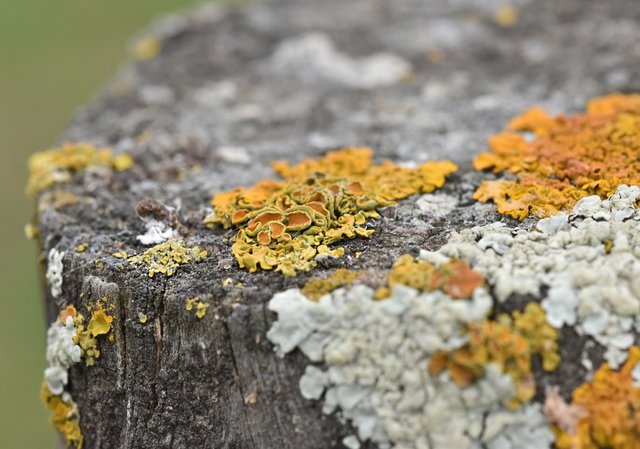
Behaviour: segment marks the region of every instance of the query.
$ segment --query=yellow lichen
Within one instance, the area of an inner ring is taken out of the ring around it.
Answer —
[[[326,278],[315,278],[306,282],[302,289],[303,294],[308,298],[315,301],[336,289],[342,287],[349,285],[355,281],[358,277],[362,275],[362,272],[343,269],[338,269]]]
[[[160,52],[162,47],[160,41],[156,38],[151,36],[147,36],[140,39],[135,43],[133,50],[133,54],[134,58],[141,61],[145,61],[150,60],[156,57]]]
[[[206,314],[207,309],[209,306],[209,304],[202,301],[199,297],[194,297],[196,298],[191,298],[186,300],[185,308],[188,312],[195,309],[197,318],[202,319]]]
[[[140,312],[139,314],[138,312],[138,318],[140,323],[145,324],[148,320],[148,316],[145,314]]]
[[[374,231],[366,228],[367,219],[379,217],[376,208],[395,204],[398,200],[414,194],[431,192],[445,183],[446,176],[457,170],[455,164],[446,161],[425,163],[415,168],[400,167],[388,161],[378,165],[372,164],[373,152],[368,148],[346,148],[315,160],[308,159],[293,167],[285,162],[274,162],[273,167],[284,181],[264,180],[249,188],[242,187],[216,195],[213,199],[214,212],[204,220],[208,225],[220,224],[226,228],[233,226],[240,228],[231,249],[241,267],[253,272],[259,268],[267,270],[274,269],[292,277],[300,270],[307,271],[316,264],[315,257],[324,255],[339,257],[345,252],[343,248],[330,249],[328,245],[348,238],[369,237]]]
[[[207,255],[207,251],[201,251],[199,247],[187,247],[181,239],[172,238],[160,244],[154,246],[146,250],[141,254],[127,258],[130,265],[135,265],[142,264],[148,266],[148,274],[150,278],[158,273],[164,274],[171,277],[176,271],[180,265],[188,264],[194,262],[198,262],[204,259]]]
[[[67,395],[54,395],[49,389],[46,382],[42,382],[40,397],[52,414],[52,422],[57,431],[62,435],[68,448],[73,446],[77,449],[81,449],[83,445],[83,437],[80,427],[80,417],[78,408],[75,402]]]
[[[627,360],[619,371],[612,370],[607,363],[603,364],[593,377],[592,381],[582,385],[575,390],[572,396],[572,406],[577,406],[583,411],[572,433],[563,432],[558,425],[553,427],[556,434],[556,448],[564,449],[640,449],[640,388],[634,384],[634,380],[631,373],[640,363],[640,348],[634,346],[629,351]]]
[[[74,247],[74,251],[78,253],[84,253],[88,247],[88,244],[85,242],[83,242]]]
[[[410,255],[406,254],[399,257],[394,264],[392,269],[387,278],[388,285],[377,290],[375,294],[376,299],[383,299],[390,296],[392,286],[398,284],[409,286],[423,292],[427,292],[435,290],[440,290],[455,299],[470,297],[474,290],[484,284],[484,278],[479,272],[474,271],[465,261],[454,259],[438,267],[425,261],[416,260]]]
[[[29,170],[30,174],[26,192],[30,196],[35,196],[42,191],[56,184],[69,182],[74,174],[81,172],[91,166],[104,167],[119,171],[125,170],[133,166],[133,160],[130,155],[124,154],[114,156],[111,149],[105,148],[99,148],[86,144],[66,144],[62,147],[53,149],[34,154],[29,159]]]
[[[467,328],[469,341],[464,347],[453,351],[442,351],[431,358],[429,369],[432,374],[437,374],[445,369],[449,370],[452,380],[463,387],[480,378],[484,375],[486,365],[491,363],[497,365],[506,374],[512,378],[515,390],[515,396],[504,405],[511,408],[516,408],[533,398],[536,388],[531,369],[531,356],[538,356],[542,358],[544,371],[553,371],[561,361],[558,354],[557,331],[546,323],[544,311],[538,303],[529,303],[523,313],[516,311],[512,315],[502,314],[496,319],[470,323]]]
[[[64,323],[67,317],[72,317],[76,329],[76,333],[73,337],[73,342],[82,348],[82,355],[85,360],[86,366],[93,366],[96,359],[100,357],[100,353],[98,346],[97,337],[101,335],[105,335],[110,332],[114,318],[107,313],[102,305],[107,303],[107,299],[105,296],[95,305],[90,305],[88,308],[92,313],[88,323],[85,328],[85,319],[84,315],[78,312],[73,305],[70,305],[61,312],[60,317],[61,323]]]
[[[70,192],[62,190],[56,190],[56,191],[44,193],[38,202],[38,208],[40,212],[45,210],[50,207],[56,210],[59,210],[64,208],[70,206],[77,204],[79,200],[77,196]]]
[[[637,156],[640,150],[640,95],[613,94],[605,97],[595,99],[588,103],[587,112],[568,117],[562,116],[552,117],[540,108],[534,108],[509,122],[508,131],[489,138],[490,153],[482,153],[474,161],[475,168],[479,170],[491,169],[495,173],[508,172],[515,175],[514,179],[502,179],[483,182],[474,195],[477,200],[484,202],[491,200],[496,203],[499,212],[521,220],[530,215],[545,217],[570,208],[581,198],[590,195],[598,195],[603,198],[610,196],[620,184],[636,185],[640,183],[640,160]],[[516,130],[534,133],[534,138],[530,141]]]
[[[505,5],[500,7],[495,11],[494,16],[494,22],[498,25],[504,28],[509,28],[515,26],[517,23],[519,18],[518,15],[518,10],[514,6],[510,5]]]

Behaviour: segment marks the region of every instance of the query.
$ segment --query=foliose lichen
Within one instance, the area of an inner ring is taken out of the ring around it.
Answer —
[[[40,395],[42,400],[46,405],[52,414],[52,422],[57,431],[63,436],[67,448],[72,447],[76,449],[82,449],[84,439],[80,427],[80,416],[77,404],[73,400],[69,394],[65,392],[60,395],[55,394],[50,391],[46,382],[43,382]]]
[[[316,300],[338,288],[350,285],[359,277],[362,275],[362,272],[345,269],[340,268],[336,270],[327,277],[325,278],[313,278],[306,282],[302,289],[302,293],[308,298],[312,300]]]
[[[430,360],[442,351],[456,351],[469,343],[468,324],[485,321],[492,307],[492,300],[484,288],[478,286],[468,298],[454,299],[440,290],[423,292],[399,283],[391,286],[389,298],[382,300],[375,299],[373,290],[363,285],[340,288],[312,302],[297,288],[276,294],[269,303],[269,309],[278,313],[278,319],[267,334],[281,357],[298,347],[312,362],[323,362],[326,368],[309,365],[300,381],[301,394],[308,399],[324,399],[323,410],[327,415],[339,409],[342,416],[352,422],[358,433],[348,443],[371,440],[381,448],[418,449],[480,448],[501,449],[547,449],[555,437],[538,404],[527,403],[515,411],[504,406],[515,398],[517,393],[513,378],[504,372],[498,364],[490,362],[484,367],[484,375],[465,387],[456,383],[447,369],[435,374],[429,370]]]
[[[590,336],[606,348],[605,357],[611,366],[618,367],[625,359],[627,349],[634,343],[633,331],[640,330],[640,254],[640,235],[637,231],[640,217],[636,204],[640,195],[640,187],[619,186],[610,198],[603,200],[596,196],[585,197],[577,202],[570,214],[561,214],[539,221],[535,230],[528,232],[517,232],[500,223],[469,229],[453,235],[448,242],[436,252],[423,251],[420,257],[438,264],[449,257],[462,259],[484,275],[499,301],[506,301],[514,293],[543,297],[541,304],[546,313],[546,319],[552,327],[560,328],[565,324],[573,326],[578,333]]]
[[[90,167],[103,167],[118,171],[128,170],[133,164],[133,160],[129,154],[114,155],[111,149],[105,148],[99,148],[86,144],[72,144],[68,143],[59,148],[55,148],[32,155],[29,160],[29,179],[27,187],[27,195],[34,197],[44,190],[56,184],[69,182],[75,174],[83,171]]]
[[[605,198],[611,195],[620,184],[640,185],[640,162],[637,157],[640,147],[640,95],[614,94],[592,100],[588,103],[586,113],[572,116],[549,116],[543,109],[536,107],[513,119],[508,126],[508,131],[489,138],[490,152],[481,153],[474,161],[475,168],[479,170],[491,169],[495,174],[507,171],[514,176],[508,178],[484,181],[473,197],[483,202],[491,200],[497,205],[499,212],[521,220],[530,215],[546,217],[571,208],[583,197],[595,195]],[[516,131],[533,133],[532,139]]]
[[[198,297],[194,298],[190,298],[186,300],[185,310],[190,311],[195,310],[196,317],[201,320],[206,314],[209,304],[203,301]]]
[[[254,272],[259,268],[267,270],[274,269],[292,277],[300,270],[307,271],[316,265],[315,256],[342,256],[344,248],[329,249],[329,245],[343,239],[369,236],[374,232],[366,227],[367,219],[379,217],[377,208],[394,204],[398,200],[417,193],[431,192],[444,184],[446,176],[457,170],[455,164],[445,161],[424,163],[415,168],[405,168],[386,161],[378,165],[372,163],[373,152],[368,148],[345,148],[315,160],[306,160],[292,167],[285,162],[273,163],[274,170],[283,177],[283,181],[265,180],[249,188],[242,187],[216,195],[211,202],[215,211],[204,220],[211,225],[220,224],[226,228],[233,226],[240,228],[231,249],[241,268]]]
[[[65,254],[65,251],[59,251],[55,248],[51,248],[48,254],[46,278],[51,290],[51,295],[55,298],[59,297],[62,293],[62,287],[63,279],[62,275],[64,267],[62,262]]]
[[[557,436],[556,447],[560,449],[637,449],[640,442],[640,389],[635,382],[633,371],[637,369],[640,363],[640,347],[634,346],[629,349],[627,360],[619,371],[615,371],[606,363],[601,366],[594,375],[592,380],[580,386],[573,392],[571,405],[583,411],[578,417],[573,429],[563,429],[557,425],[553,426]]]

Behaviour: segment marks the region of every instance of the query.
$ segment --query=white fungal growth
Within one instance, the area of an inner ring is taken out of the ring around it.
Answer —
[[[135,238],[142,244],[147,246],[160,244],[171,238],[178,236],[178,232],[163,221],[151,219],[145,223],[146,233],[139,235]]]
[[[62,292],[62,286],[63,278],[62,280],[63,265],[62,261],[65,253],[54,248],[52,248],[48,254],[48,260],[46,276],[47,281],[50,287],[52,296],[56,298],[60,296]]]
[[[394,54],[388,53],[379,53],[363,58],[353,58],[348,55],[337,50],[331,40],[326,34],[318,33],[309,33],[284,40],[276,49],[269,62],[270,67],[274,70],[281,73],[290,74],[307,81],[328,81],[357,88],[368,89],[394,84],[406,77],[411,71],[411,65],[404,59]]]
[[[299,382],[304,398],[319,399],[324,394],[323,413],[330,414],[339,410],[342,416],[352,422],[357,431],[357,437],[351,436],[343,442],[347,447],[358,447],[360,441],[373,440],[380,448],[411,449],[478,449],[483,446],[495,449],[547,449],[554,437],[538,405],[526,405],[514,412],[502,406],[515,395],[512,379],[493,365],[486,366],[486,375],[467,388],[461,388],[451,380],[448,369],[436,376],[430,375],[428,367],[431,356],[441,350],[458,349],[467,342],[465,323],[486,319],[493,302],[484,289],[476,289],[471,300],[454,300],[440,291],[424,293],[402,285],[393,286],[390,297],[382,301],[375,300],[373,289],[359,285],[348,289],[338,289],[315,302],[308,300],[297,288],[274,295],[268,307],[278,313],[278,319],[267,334],[281,357],[298,347],[311,361],[326,363],[326,370],[310,364]]]
[[[443,256],[464,259],[485,276],[492,286],[499,301],[505,301],[513,294],[530,294],[539,297],[545,286],[546,293],[542,301],[549,323],[558,329],[566,324],[574,326],[579,333],[591,336],[607,349],[605,358],[613,368],[618,367],[626,358],[627,350],[633,343],[633,330],[640,331],[640,213],[635,204],[640,195],[640,187],[621,185],[609,199],[603,200],[596,196],[581,199],[570,214],[561,214],[539,221],[534,231],[518,233],[500,223],[469,229],[453,235],[447,244],[435,253],[423,252],[420,256],[426,260],[441,260]]]
[[[47,348],[46,352],[47,366],[44,373],[45,380],[52,394],[61,395],[68,381],[68,370],[70,366],[81,361],[81,348],[73,342],[73,338],[76,334],[76,329],[72,317],[68,317],[63,325],[58,319],[50,325],[47,334]]]

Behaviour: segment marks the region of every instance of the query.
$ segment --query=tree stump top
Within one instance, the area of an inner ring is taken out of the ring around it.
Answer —
[[[567,0],[562,2],[517,0],[504,18],[503,2],[380,0],[280,0],[251,3],[231,10],[210,5],[164,20],[140,36],[131,59],[98,98],[78,113],[62,139],[66,142],[83,142],[133,156],[133,165],[124,171],[93,167],[39,194],[37,214],[39,246],[44,259],[52,255],[62,261],[60,293],[51,290],[54,271],[44,289],[49,323],[69,304],[84,313],[106,296],[113,316],[112,341],[99,340],[100,356],[92,367],[74,363],[66,390],[77,402],[85,448],[342,448],[343,438],[355,433],[350,424],[322,412],[322,403],[302,398],[298,384],[308,362],[300,351],[279,359],[265,334],[277,317],[266,308],[273,295],[340,268],[359,269],[384,276],[400,254],[439,249],[453,232],[499,221],[529,231],[536,223],[532,218],[521,224],[497,213],[495,206],[473,201],[473,192],[482,181],[493,176],[473,170],[470,160],[486,148],[487,137],[502,130],[510,119],[536,104],[555,114],[580,112],[588,99],[613,91],[640,90],[637,74],[640,49],[640,11],[632,1]],[[320,259],[316,268],[289,278],[275,271],[249,272],[238,267],[230,248],[236,231],[203,225],[213,195],[275,177],[270,165],[275,159],[296,163],[347,146],[372,147],[376,159],[408,164],[447,159],[461,167],[438,192],[451,200],[452,208],[445,216],[420,211],[418,195],[383,210],[371,238],[342,241],[344,257]],[[171,213],[147,198],[174,208],[186,246],[207,252],[202,261],[179,265],[172,276],[160,273],[151,277],[145,264],[130,265],[121,255],[140,255],[147,249],[136,237],[145,234],[145,219]],[[534,366],[536,384],[558,386],[566,400],[588,374],[581,355],[588,351],[597,369],[605,352],[569,327],[562,330],[562,367],[550,374]],[[526,295],[496,305],[495,312],[513,312],[533,297]],[[198,300],[186,311],[187,300],[197,298],[208,305],[202,318],[197,318]],[[543,388],[539,388],[535,401],[543,402]]]

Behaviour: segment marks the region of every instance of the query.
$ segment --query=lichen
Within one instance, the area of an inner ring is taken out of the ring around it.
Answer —
[[[51,248],[48,254],[48,261],[47,265],[46,278],[51,290],[51,294],[54,298],[58,298],[62,293],[62,287],[63,279],[62,275],[64,267],[62,262],[65,254],[65,251],[59,251],[55,248]]]
[[[102,304],[107,302],[105,297],[92,308],[91,318],[85,328],[85,319],[84,315],[77,313],[74,319],[76,330],[76,334],[73,338],[73,342],[77,344],[82,350],[82,355],[85,360],[86,367],[93,366],[96,359],[100,357],[100,352],[97,339],[99,336],[108,334],[111,330],[114,317],[109,315],[108,316]]]
[[[406,254],[399,257],[394,264],[387,278],[387,286],[376,290],[376,299],[383,299],[389,297],[393,286],[399,284],[409,286],[423,292],[427,292],[439,289],[454,299],[466,298],[470,297],[475,289],[484,285],[484,278],[479,272],[475,271],[465,262],[461,260],[451,260],[438,266],[421,260],[416,260],[410,255]]]
[[[474,161],[475,168],[479,170],[491,169],[495,173],[508,172],[515,175],[515,179],[486,180],[477,190],[474,197],[483,202],[491,200],[497,205],[499,212],[521,220],[530,215],[546,217],[571,208],[583,197],[595,195],[605,198],[611,195],[620,184],[640,185],[640,162],[638,158],[640,135],[640,95],[614,94],[589,101],[585,114],[552,117],[540,108],[534,108],[509,122],[508,131],[489,138],[490,153],[481,153]],[[531,132],[535,137],[530,140],[515,131]]]
[[[162,44],[158,38],[151,36],[147,36],[141,38],[135,42],[133,49],[133,55],[136,60],[143,61],[147,61],[155,58],[160,52],[162,48]]]
[[[512,316],[503,313],[494,320],[468,323],[469,342],[464,347],[451,351],[438,353],[431,360],[429,368],[432,374],[439,374],[444,368],[448,369],[454,382],[463,387],[484,376],[486,366],[492,364],[499,367],[500,371],[511,376],[515,389],[515,396],[505,404],[509,408],[517,408],[533,398],[536,388],[531,367],[532,356],[541,356],[543,369],[547,371],[553,371],[561,361],[558,354],[557,331],[546,323],[544,310],[536,303],[528,303],[523,314],[516,310]]]
[[[48,408],[52,413],[52,422],[57,431],[62,435],[68,448],[73,446],[77,449],[82,449],[84,439],[80,427],[80,415],[77,405],[68,393],[64,393],[60,395],[52,393],[44,381],[41,387],[41,398]]]
[[[640,362],[640,347],[634,346],[629,349],[627,360],[619,371],[615,371],[605,362],[594,375],[592,380],[578,387],[572,394],[572,405],[580,407],[584,412],[579,418],[573,432],[564,430],[557,426],[553,426],[557,436],[556,445],[559,449],[636,449],[640,446],[640,388],[634,385],[632,372]]]
[[[303,294],[310,299],[316,301],[321,297],[328,293],[329,293],[338,288],[347,286],[352,284],[356,279],[362,275],[362,272],[358,271],[353,271],[346,269],[336,269],[331,275],[326,278],[313,278],[306,282],[302,289]]]
[[[254,272],[259,268],[267,270],[274,269],[292,277],[299,271],[307,271],[316,265],[315,256],[342,256],[344,248],[330,249],[328,245],[347,238],[368,237],[374,232],[366,227],[368,219],[379,217],[376,208],[394,204],[398,200],[417,193],[430,192],[444,185],[446,176],[458,169],[452,162],[427,162],[415,168],[400,167],[388,161],[375,165],[372,161],[372,151],[368,148],[346,148],[316,160],[308,159],[295,166],[282,162],[273,163],[274,170],[283,177],[283,181],[265,180],[249,188],[240,187],[217,195],[211,200],[215,211],[204,220],[211,225],[220,224],[226,228],[236,226],[240,228],[232,246],[232,251],[241,268]]]
[[[596,196],[586,197],[577,202],[569,215],[562,213],[538,222],[535,229],[529,232],[517,232],[501,223],[468,229],[454,235],[436,252],[423,251],[420,257],[428,261],[443,261],[442,257],[461,258],[486,277],[498,301],[504,302],[514,294],[541,296],[547,322],[557,329],[569,324],[581,335],[591,336],[606,349],[605,358],[615,368],[625,361],[626,351],[634,342],[634,330],[640,329],[640,320],[636,319],[640,311],[640,254],[633,249],[640,246],[640,235],[637,231],[640,214],[635,204],[640,197],[640,187],[620,186],[610,198],[603,200]]]
[[[154,246],[148,249],[141,254],[129,257],[127,259],[130,265],[145,265],[148,269],[148,274],[150,278],[159,273],[168,276],[172,276],[182,264],[183,265],[201,261],[207,256],[207,252],[202,250],[198,246],[191,247],[187,247],[182,239],[172,238],[164,242]],[[125,253],[118,253],[118,257],[127,257]]]
[[[190,311],[195,310],[196,317],[201,320],[206,314],[209,304],[203,301],[198,297],[194,298],[190,298],[186,300],[185,310]]]
[[[323,412],[328,415],[339,409],[341,416],[351,421],[358,434],[348,442],[354,446],[360,441],[370,440],[382,448],[415,449],[426,448],[437,449],[485,447],[489,449],[547,449],[555,437],[538,404],[527,403],[514,411],[503,406],[515,397],[516,391],[512,377],[502,372],[498,365],[491,363],[486,366],[484,375],[475,382],[463,387],[454,382],[448,370],[433,375],[428,368],[432,357],[443,350],[454,350],[464,347],[470,339],[464,327],[470,323],[484,321],[490,312],[492,301],[485,288],[477,287],[469,299],[454,299],[439,290],[424,292],[397,283],[391,287],[391,296],[384,301],[376,300],[372,289],[362,285],[337,289],[314,302],[295,289],[276,294],[269,303],[269,309],[277,313],[278,318],[267,334],[280,357],[297,348],[312,361],[323,364],[307,366],[299,384],[303,397],[313,400],[323,400]]]
[[[99,148],[86,144],[72,144],[68,143],[59,148],[55,148],[32,155],[29,160],[29,179],[27,187],[27,195],[34,197],[44,190],[56,184],[69,182],[74,174],[79,173],[90,167],[103,167],[118,171],[128,170],[133,164],[133,160],[129,154],[114,155],[111,149],[105,148]]]

